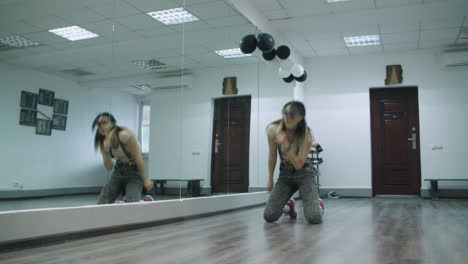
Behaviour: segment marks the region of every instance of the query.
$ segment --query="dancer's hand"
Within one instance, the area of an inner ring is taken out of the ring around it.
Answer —
[[[148,179],[144,181],[143,184],[146,191],[148,192],[153,189],[154,186],[153,181],[152,181]]]
[[[270,192],[272,191],[273,187],[273,181],[272,180],[268,180],[268,182],[266,186],[267,191]]]

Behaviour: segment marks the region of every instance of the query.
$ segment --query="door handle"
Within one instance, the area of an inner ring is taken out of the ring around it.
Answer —
[[[221,144],[219,140],[218,134],[216,134],[215,145],[215,153],[216,155],[219,151],[219,147]]]
[[[412,133],[410,138],[408,138],[408,141],[411,141],[411,145],[412,143],[411,149],[415,150],[417,148],[416,133]]]

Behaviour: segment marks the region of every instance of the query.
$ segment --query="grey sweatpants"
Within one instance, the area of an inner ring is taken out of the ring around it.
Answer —
[[[322,222],[322,216],[319,205],[318,187],[315,180],[317,173],[316,169],[309,163],[306,163],[303,168],[295,170],[291,170],[291,167],[285,166],[280,166],[280,175],[272,190],[264,210],[264,219],[268,222],[273,222],[279,219],[283,212],[284,206],[296,191],[299,190],[301,198],[303,202],[304,215],[307,221],[311,224],[317,224]]]
[[[142,189],[142,185],[143,187],[141,176],[138,170],[135,166],[126,166],[120,167],[115,166],[110,180],[102,189],[97,202],[99,204],[104,204],[113,203],[125,188],[125,191],[127,198],[126,202],[139,202],[141,197]]]

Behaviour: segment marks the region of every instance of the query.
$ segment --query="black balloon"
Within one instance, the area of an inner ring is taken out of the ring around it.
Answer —
[[[287,59],[290,55],[290,51],[289,47],[288,47],[284,45],[277,47],[277,56],[281,59]]]
[[[295,78],[297,77],[293,77],[295,80],[296,78],[296,81],[300,82],[304,82],[307,78],[307,72],[304,71],[304,74],[302,76]]]
[[[259,49],[263,52],[270,52],[274,47],[274,41],[273,37],[269,34],[265,33],[259,33],[257,37],[257,45]]]
[[[283,78],[283,79],[286,83],[290,83],[291,82],[295,79],[293,75],[291,73],[287,78]]]
[[[265,60],[269,61],[273,60],[276,56],[277,52],[275,49],[273,49],[269,52],[264,52],[262,55]]]
[[[255,51],[257,45],[257,41],[255,35],[251,34],[249,35],[244,36],[240,42],[240,47],[241,51],[245,54],[249,54]]]

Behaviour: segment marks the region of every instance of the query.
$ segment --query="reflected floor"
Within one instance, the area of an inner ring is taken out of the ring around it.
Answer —
[[[95,205],[98,198],[98,194],[84,194],[82,195],[70,195],[62,196],[44,197],[21,199],[10,199],[0,200],[0,211],[24,210],[28,209],[51,208],[71,207],[87,205]],[[169,195],[151,195],[155,201],[160,200],[172,200],[182,198],[189,198],[192,196],[186,195]],[[201,196],[207,196],[224,195],[227,193],[221,193],[217,194],[203,195]],[[115,202],[120,204],[121,197]]]

